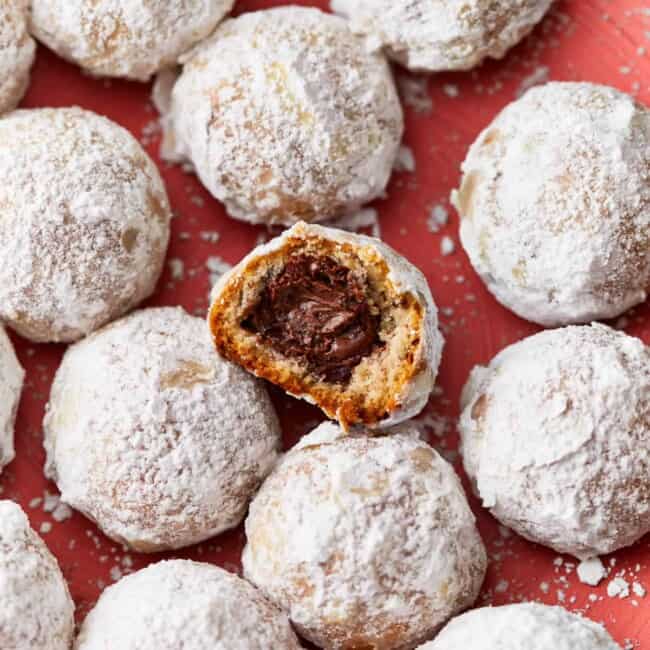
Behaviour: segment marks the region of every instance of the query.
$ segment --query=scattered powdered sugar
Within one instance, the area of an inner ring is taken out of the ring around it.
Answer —
[[[381,239],[381,229],[377,210],[373,208],[364,208],[356,212],[341,217],[336,220],[326,224],[327,226],[357,233],[363,229],[369,228],[373,237]]]
[[[606,577],[607,571],[600,559],[597,557],[581,561],[577,567],[577,574],[580,581],[585,585],[596,586]]]
[[[172,281],[181,281],[184,279],[185,271],[185,266],[184,261],[180,258],[170,258],[167,263],[169,268]]]
[[[397,172],[407,172],[411,173],[415,171],[416,167],[416,161],[412,149],[405,145],[400,145],[393,169]]]
[[[363,633],[364,643],[381,647],[395,646],[406,647],[432,634],[447,618],[472,603],[479,590],[486,564],[483,546],[474,523],[474,519],[453,468],[420,439],[411,425],[400,426],[388,436],[372,438],[362,434],[343,436],[339,427],[329,422],[318,427],[284,457],[253,500],[246,523],[247,545],[243,554],[244,575],[287,612],[306,638],[321,646],[334,647],[334,634],[339,645]],[[373,571],[359,570],[358,555],[350,549],[363,549],[364,566],[373,566]],[[362,624],[353,613],[361,606],[365,612]],[[443,545],[445,554],[433,551]],[[400,630],[399,638],[394,638],[394,629]]]
[[[433,207],[427,220],[427,227],[431,232],[436,233],[449,222],[449,214],[447,208],[441,204],[435,204]]]
[[[609,582],[607,586],[607,595],[611,598],[627,598],[630,594],[629,584],[624,578],[620,577],[616,577]]]
[[[455,251],[455,244],[454,240],[450,237],[446,235],[442,237],[440,244],[440,251],[443,256],[447,256],[451,254]]]

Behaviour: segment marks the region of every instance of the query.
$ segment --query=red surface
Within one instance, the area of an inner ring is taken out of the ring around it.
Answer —
[[[458,471],[456,422],[459,392],[473,364],[487,361],[504,346],[536,331],[536,327],[513,316],[491,298],[471,269],[457,239],[457,217],[449,207],[447,196],[458,180],[460,164],[470,143],[501,107],[513,100],[525,81],[548,74],[550,79],[595,81],[611,84],[650,104],[650,62],[643,48],[650,45],[650,9],[640,9],[638,0],[560,0],[542,25],[503,62],[487,64],[477,72],[439,75],[421,79],[432,101],[432,109],[419,112],[408,106],[405,142],[413,149],[417,163],[416,172],[395,174],[385,200],[377,203],[383,238],[424,270],[440,308],[447,344],[438,384],[442,393],[430,404],[431,442],[454,460]],[[30,501],[56,488],[44,480],[41,422],[49,387],[63,349],[57,346],[33,346],[14,337],[20,358],[28,373],[17,425],[17,458],[0,477],[3,497],[21,502],[37,531],[45,521],[54,525],[44,538],[61,563],[82,618],[104,588],[122,572],[134,570],[163,557],[126,554],[80,515],[58,524],[40,506],[30,507]],[[596,589],[579,584],[573,561],[500,532],[495,522],[473,502],[492,559],[482,598],[484,602],[500,603],[529,600],[565,605],[605,624],[619,643],[650,650],[650,596],[616,599],[606,596],[607,579]],[[267,232],[227,218],[221,206],[189,175],[160,163],[175,212],[170,257],[184,260],[184,280],[173,282],[168,270],[151,305],[182,305],[197,314],[205,314],[209,282],[206,258],[216,255],[234,264]],[[81,105],[109,117],[133,131],[157,160],[157,141],[148,135],[156,115],[149,101],[150,87],[138,84],[90,79],[41,48],[25,107]],[[177,555],[213,562],[237,571],[244,533],[239,529]],[[610,579],[622,571],[631,586],[634,580],[650,588],[650,551],[648,539],[604,561],[616,561]],[[321,418],[318,411],[273,392],[286,432],[287,446]],[[629,313],[625,330],[650,342],[647,306]],[[433,206],[449,209],[450,223],[436,234],[425,225]],[[238,12],[285,4],[266,0],[239,0]],[[446,235],[457,243],[454,254],[440,255],[441,238]],[[219,242],[209,242],[205,232],[219,232]],[[298,3],[326,7],[324,1]],[[405,79],[405,73],[397,69],[398,78]]]

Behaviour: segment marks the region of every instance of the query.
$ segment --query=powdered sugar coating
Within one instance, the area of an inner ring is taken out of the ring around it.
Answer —
[[[301,219],[309,221],[325,220],[356,209],[384,192],[397,154],[403,130],[402,111],[389,67],[381,55],[368,53],[343,20],[315,9],[291,6],[249,13],[224,22],[212,36],[185,58],[183,72],[173,88],[169,113],[165,118],[167,136],[163,151],[168,156],[192,161],[203,184],[224,203],[230,215],[251,222],[291,225]]]
[[[351,436],[341,437],[336,424],[324,423],[286,455],[262,487],[252,504],[246,521],[247,545],[243,553],[244,575],[287,612],[299,633],[325,649],[360,647],[408,648],[431,637],[443,622],[475,601],[486,569],[486,555],[462,488],[451,466],[407,428],[384,437]]]
[[[650,530],[650,352],[641,341],[602,325],[570,327],[543,332],[506,348],[485,368],[475,367],[464,390],[460,426],[464,465],[484,505],[499,521],[529,539],[582,559],[609,553],[635,542]]]
[[[78,108],[19,110],[0,119],[0,254],[0,318],[22,335],[34,341],[73,341],[128,311],[152,293],[162,269],[168,243],[171,212],[165,189],[158,170],[139,144],[127,131],[105,118]]]
[[[111,537],[143,552],[189,546],[237,525],[243,519],[249,499],[276,461],[280,437],[279,424],[265,388],[244,371],[216,356],[203,320],[187,315],[180,307],[141,310],[105,328],[69,348],[55,377],[44,423],[47,457],[46,474],[57,482],[64,501],[93,519]]]
[[[579,615],[571,613],[560,607],[553,607],[532,603],[525,603],[498,607],[476,609],[454,619],[443,630],[435,640],[422,646],[418,650],[505,650],[592,650],[621,650],[603,627]]]
[[[126,78],[145,81],[162,68],[175,64],[180,55],[210,34],[233,6],[235,0],[92,0],[32,0],[31,28],[35,36],[62,57],[79,65],[93,75]]]
[[[22,390],[25,373],[16,356],[11,342],[2,326],[0,324],[0,471],[15,458],[14,441],[14,429],[16,414]]]
[[[420,270],[389,246],[378,239],[359,234],[313,224],[298,223],[275,238],[251,251],[241,262],[219,278],[212,291],[211,298],[213,302],[232,277],[236,277],[249,263],[282,249],[290,239],[317,237],[358,248],[371,247],[386,264],[389,271],[388,277],[396,291],[404,294],[409,293],[416,297],[422,306],[424,316],[421,337],[421,356],[419,360],[420,371],[405,385],[399,398],[400,407],[381,422],[381,428],[391,427],[407,420],[419,414],[425,406],[434,387],[444,347],[444,338],[438,327],[438,311],[426,279]],[[294,395],[307,401],[314,402],[307,394]]]
[[[86,618],[75,645],[75,650],[179,650],[299,650],[300,646],[285,615],[268,601],[250,583],[213,565],[182,560],[174,560],[157,563],[124,578],[104,591],[95,607]]]
[[[74,629],[74,606],[63,576],[56,560],[39,537],[30,527],[27,517],[18,505],[10,501],[0,501],[0,647],[7,650],[69,650],[72,644]]]
[[[432,71],[465,70],[475,67],[487,58],[501,59],[509,49],[523,39],[544,16],[554,0],[444,0],[332,0],[331,5],[333,10],[349,18],[352,31],[368,36],[369,46],[373,49],[384,48],[390,57],[414,70]]]
[[[29,83],[30,72],[35,56],[36,46],[27,29],[27,21],[28,9],[26,0],[3,0],[0,6],[0,113],[14,109],[22,98]]]
[[[487,128],[472,147],[462,167],[464,175],[462,186],[452,197],[462,217],[459,235],[472,263],[498,301],[522,317],[547,326],[586,322],[613,317],[645,300],[650,278],[650,111],[616,89],[585,83],[552,83],[530,90],[524,97],[506,108]]]

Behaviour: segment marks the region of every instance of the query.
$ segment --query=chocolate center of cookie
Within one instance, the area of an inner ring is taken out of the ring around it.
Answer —
[[[257,304],[248,314],[241,325],[247,330],[259,334],[262,339],[284,355],[304,362],[312,374],[324,381],[343,384],[348,382],[354,369],[380,342],[378,337],[379,317],[372,314],[362,283],[345,267],[328,257],[318,257],[301,254],[291,258],[281,272],[266,285]]]

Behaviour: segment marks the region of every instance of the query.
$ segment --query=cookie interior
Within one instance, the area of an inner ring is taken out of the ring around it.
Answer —
[[[390,278],[390,271],[385,261],[372,245],[342,243],[314,235],[287,238],[279,248],[251,259],[225,280],[211,308],[209,319],[215,345],[223,356],[296,396],[309,399],[346,428],[356,425],[377,426],[400,407],[400,397],[409,381],[421,371],[423,306],[412,293],[397,290]]]

